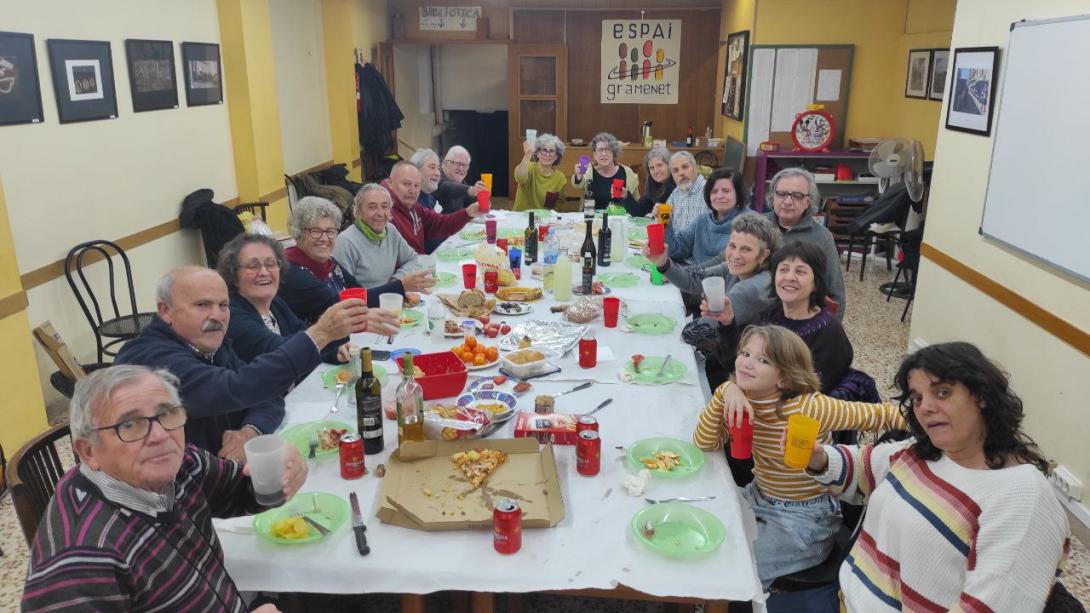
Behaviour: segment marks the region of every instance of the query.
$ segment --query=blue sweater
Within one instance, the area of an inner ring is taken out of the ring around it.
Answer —
[[[730,239],[732,221],[743,210],[736,207],[726,214],[722,220],[716,220],[710,210],[680,232],[675,232],[673,224],[668,224],[665,233],[665,241],[669,248],[669,256],[676,262],[702,263],[723,253]]]
[[[273,299],[270,309],[280,329],[279,335],[268,328],[252,303],[240,294],[232,292],[230,296],[231,317],[227,334],[232,343],[232,348],[237,356],[246,362],[252,361],[262,354],[272,351],[287,341],[289,337],[305,330],[307,325],[296,316],[286,302],[278,296]],[[328,344],[321,352],[322,360],[329,363],[337,363],[337,350],[349,339],[346,337]]]
[[[296,335],[288,339],[278,348],[260,356],[248,364],[238,358],[227,338],[209,362],[160,319],[156,318],[134,339],[127,342],[116,358],[117,363],[139,364],[154,368],[165,368],[179,378],[181,398],[189,416],[185,429],[186,441],[215,454],[222,447],[222,432],[251,425],[264,433],[272,433],[280,426],[285,414],[284,397],[297,381],[304,377],[320,364],[319,352],[308,335]]]
[[[334,258],[334,269],[326,281],[319,280],[311,270],[295,263],[291,263],[281,273],[278,295],[304,323],[314,323],[328,307],[339,301],[339,292],[344,289],[362,287],[356,278],[338,262]],[[379,296],[383,293],[396,293],[404,295],[404,287],[400,279],[393,279],[388,283],[368,289],[368,307],[379,308]]]

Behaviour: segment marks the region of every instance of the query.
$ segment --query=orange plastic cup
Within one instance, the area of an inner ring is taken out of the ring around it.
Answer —
[[[491,192],[493,188],[493,177],[492,173],[480,173],[480,181],[486,185],[486,191]]]
[[[800,414],[790,415],[788,421],[784,453],[784,463],[789,467],[800,469],[805,469],[809,462],[820,428],[820,422],[812,417]]]

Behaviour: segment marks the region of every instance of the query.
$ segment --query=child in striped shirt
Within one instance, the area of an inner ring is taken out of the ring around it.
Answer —
[[[757,518],[759,534],[754,544],[758,575],[766,588],[778,577],[817,565],[829,555],[840,520],[839,504],[828,492],[801,469],[790,468],[784,464],[781,441],[789,416],[796,414],[806,415],[820,421],[819,442],[829,443],[831,431],[845,430],[879,431],[906,426],[897,406],[890,403],[874,404],[839,400],[819,394],[820,382],[814,373],[809,348],[795,333],[778,326],[751,326],[742,334],[733,377],[718,388],[701,415],[693,436],[695,445],[705,450],[719,449],[729,437],[728,425],[740,423],[743,412],[747,413],[753,428],[754,481],[741,491]],[[752,409],[745,411],[739,393],[743,395]]]

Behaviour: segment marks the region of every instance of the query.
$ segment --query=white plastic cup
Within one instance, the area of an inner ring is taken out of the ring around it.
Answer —
[[[526,129],[526,141],[532,144],[532,145],[536,143],[536,138],[537,140],[538,133],[536,129]]]
[[[430,271],[433,276],[435,276],[437,271],[437,258],[432,255],[419,255],[417,259],[421,269]]]
[[[711,276],[703,279],[702,284],[703,289],[710,313],[717,314],[723,311],[725,299],[725,278],[717,276]]]
[[[429,334],[436,337],[443,337],[445,330],[445,322],[447,318],[446,308],[440,303],[432,303],[428,309]]]
[[[250,472],[250,477],[255,494],[256,501],[263,506],[277,506],[284,502],[282,482],[284,468],[286,443],[280,436],[273,434],[257,436],[245,443],[244,448]]]
[[[384,293],[379,296],[379,308],[389,311],[400,317],[404,302],[404,296],[397,293]]]

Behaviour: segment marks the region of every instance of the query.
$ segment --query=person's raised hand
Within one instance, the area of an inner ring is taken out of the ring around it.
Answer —
[[[754,423],[754,413],[751,405],[742,390],[735,384],[730,384],[725,387],[722,395],[724,407],[724,416],[725,422],[728,427],[737,427],[741,426],[743,416],[748,417],[750,423]]]
[[[385,336],[392,336],[397,334],[400,329],[400,318],[392,312],[384,309],[370,309],[367,315],[368,331]]]
[[[724,303],[723,310],[718,313],[713,313],[709,310],[706,298],[701,299],[700,310],[701,316],[714,320],[723,325],[729,325],[733,323],[734,319],[734,314],[731,301],[729,297],[724,297]]]
[[[419,270],[405,275],[401,278],[402,284],[406,292],[414,291],[427,293],[436,281],[430,270]]]
[[[308,330],[311,336],[319,347],[323,348],[332,341],[349,336],[350,333],[366,330],[366,317],[369,310],[365,303],[359,299],[350,299],[337,302],[330,306]]]
[[[285,501],[290,501],[301,488],[305,482],[308,474],[308,467],[299,450],[295,445],[285,444],[284,457],[284,469],[281,483]]]
[[[825,450],[825,446],[820,441],[815,441],[811,455],[806,470],[812,473],[819,474],[824,473],[828,467],[828,455]],[[784,456],[786,452],[786,441],[787,429],[785,426],[781,433],[779,451],[780,457]]]
[[[253,609],[251,613],[283,613],[275,604],[271,603],[267,603],[262,605],[255,609]]]
[[[530,159],[536,150],[535,144],[529,140],[525,140],[523,143],[523,148],[524,158],[528,160]]]
[[[351,358],[351,354],[352,346],[348,343],[344,343],[339,347],[337,352],[336,359],[341,363],[347,363]]]
[[[641,254],[657,267],[663,267],[669,258],[668,253],[670,247],[666,246],[662,253],[655,255],[650,251],[649,244],[646,243],[641,246]]]
[[[243,428],[238,430],[225,430],[222,435],[220,451],[217,454],[220,458],[244,463],[246,459],[244,447],[247,442],[258,434],[251,428]]]
[[[475,184],[471,185],[467,190],[468,195],[475,197],[481,191],[488,191],[488,186],[482,181],[478,180]]]
[[[480,211],[479,203],[475,202],[466,207],[465,209],[468,215],[472,218],[477,218],[482,216],[485,214]]]

